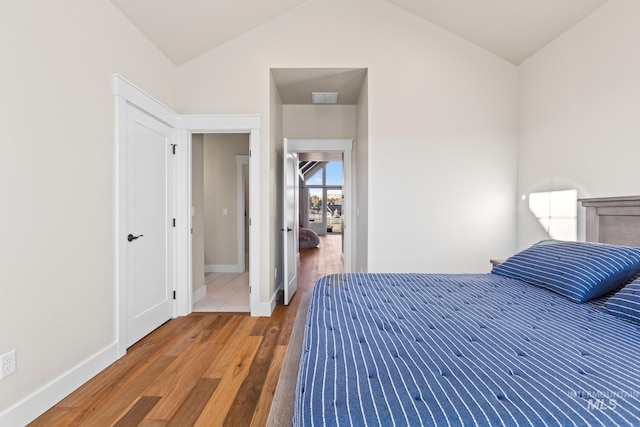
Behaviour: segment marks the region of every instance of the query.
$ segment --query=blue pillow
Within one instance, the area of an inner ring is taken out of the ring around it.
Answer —
[[[575,302],[580,303],[586,302],[605,294],[621,286],[627,281],[640,273],[640,248],[628,247],[595,243],[571,242],[552,240],[543,240],[509,258],[503,263],[493,268],[492,272],[504,276],[518,279],[550,290],[562,295]]]
[[[606,312],[621,318],[640,324],[640,278],[638,278],[606,300],[604,304],[604,308]]]

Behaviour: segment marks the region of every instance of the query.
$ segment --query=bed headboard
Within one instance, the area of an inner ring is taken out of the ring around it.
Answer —
[[[579,200],[586,209],[586,241],[640,247],[640,196],[623,197],[587,198]]]

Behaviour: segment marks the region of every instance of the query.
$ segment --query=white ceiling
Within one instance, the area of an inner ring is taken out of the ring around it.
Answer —
[[[251,29],[262,24],[303,3],[308,0],[110,0],[136,26],[176,65],[180,65],[217,47]]]
[[[393,4],[449,31],[517,65],[607,1],[603,0],[386,0]],[[234,38],[247,31],[310,0],[111,0],[174,64],[180,65]]]
[[[355,105],[367,71],[367,69],[346,69],[321,68],[315,69],[286,68],[270,69],[274,82],[278,89],[283,104],[311,104],[311,92],[338,92],[338,104]]]
[[[516,65],[520,64],[530,56],[581,20],[608,0],[386,0],[479,46]]]
[[[520,64],[530,56],[581,20],[608,0],[385,0],[471,42],[516,65]],[[179,66],[272,19],[310,0],[111,0],[175,65]],[[272,73],[284,104],[309,104],[312,91],[338,91],[340,104],[354,104],[367,70],[345,69],[272,69]]]

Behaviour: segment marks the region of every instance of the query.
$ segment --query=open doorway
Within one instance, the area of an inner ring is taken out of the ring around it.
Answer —
[[[344,219],[343,204],[344,200],[343,185],[343,166],[342,153],[300,153],[299,162],[300,192],[300,203],[299,207],[300,217],[300,226],[307,229],[320,236],[330,236],[329,239],[339,241],[338,245],[333,245],[342,255],[343,245],[343,231]]]
[[[313,231],[303,226],[311,224],[310,217],[318,212],[324,217],[321,235],[325,237],[337,237],[340,241],[338,246],[344,271],[351,271],[353,248],[353,200],[352,159],[353,139],[291,139],[285,138],[283,142],[283,151],[285,159],[283,166],[283,194],[285,195],[283,203],[283,239],[284,303],[287,305],[297,288],[296,267],[300,248],[312,248],[303,244],[308,231]],[[335,233],[328,232],[325,210],[328,202],[315,200],[313,190],[321,189],[324,199],[328,201],[329,188],[333,191],[340,189],[341,202],[334,199],[334,212],[339,211]],[[328,185],[326,166],[334,160],[342,178],[337,180],[334,185]],[[314,189],[312,183],[321,169],[322,171],[322,185]],[[310,166],[308,180],[312,188],[307,188],[307,183],[301,167]],[[313,166],[308,162],[319,162]],[[291,175],[297,178],[291,182]],[[290,162],[291,157],[296,162]]]
[[[248,214],[249,134],[192,134],[192,231],[193,287],[194,291],[193,311],[218,312],[250,312],[250,306],[248,248]]]

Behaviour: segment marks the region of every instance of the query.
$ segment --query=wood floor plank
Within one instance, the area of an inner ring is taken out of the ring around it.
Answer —
[[[232,364],[239,347],[243,345],[244,339],[245,341],[258,318],[243,316],[236,327],[236,334],[232,335],[226,343],[224,352],[220,352],[213,360],[209,367],[203,376],[205,378],[222,378],[228,366]]]
[[[272,324],[266,330],[259,347],[251,364],[247,378],[242,384],[233,402],[225,419],[225,425],[241,425],[248,426],[250,423],[258,401],[268,372],[269,366],[272,361],[281,327],[277,324]]]
[[[250,427],[264,427],[267,423],[272,402],[275,392],[283,363],[287,349],[287,345],[278,345],[275,350],[271,365],[270,365],[257,403],[252,417]]]
[[[166,349],[171,347],[180,338],[179,331],[190,330],[201,322],[201,318],[194,316],[175,319],[180,321],[167,323],[137,343],[128,350],[126,357],[121,358],[75,392],[59,403],[59,406],[66,406],[75,407],[74,411],[55,424],[57,426],[84,425],[86,418],[91,417],[104,402],[109,402],[112,397],[118,395],[144,372],[149,369],[153,370],[157,368],[155,364]],[[160,362],[161,367],[167,361]]]
[[[164,349],[173,344],[177,333],[182,327],[198,322],[195,318],[183,317],[167,323],[128,349],[126,357],[121,358],[108,367],[92,380],[88,382],[60,402],[57,406],[68,407],[78,407],[86,404],[88,400],[95,400],[104,399],[127,378],[136,376],[159,357]]]
[[[227,313],[216,313],[216,319],[206,328],[209,330],[214,331],[218,331],[222,329],[232,316],[231,314]]]
[[[223,346],[209,342],[194,342],[191,347],[185,350],[165,371],[158,379],[145,390],[144,394],[162,396],[161,400],[145,418],[152,419],[171,419],[182,403],[199,381],[211,363],[211,355],[220,352]]]
[[[180,337],[164,354],[168,356],[179,356],[187,347],[191,345],[194,339],[194,336],[211,324],[214,319],[215,321],[215,316],[213,317],[208,313],[192,313],[193,317],[198,320],[190,325],[184,327],[180,333]]]
[[[193,426],[218,386],[220,379],[215,379],[201,378],[186,398],[181,406],[168,423],[166,427],[180,427]]]
[[[243,321],[245,316],[233,315],[219,331],[216,335],[215,342],[217,344],[226,344],[231,337],[233,337],[236,331],[239,326]]]
[[[129,411],[114,424],[113,427],[124,427],[137,426],[157,403],[160,399],[160,396],[141,396],[134,404]]]
[[[66,420],[56,425],[63,426],[77,426],[98,427],[109,426],[116,422],[126,411],[135,400],[140,396],[146,387],[166,369],[175,359],[175,357],[165,356],[160,356],[146,369],[137,376],[121,383],[104,399],[91,399],[90,405],[84,405],[72,419]]]
[[[255,355],[262,340],[261,337],[253,336],[248,336],[243,341],[220,379],[220,383],[211,398],[207,403],[200,416],[195,423],[195,427],[204,427],[221,426],[237,394],[238,390],[248,375],[251,363]]]
[[[135,427],[166,427],[168,424],[168,420],[143,420]]]

